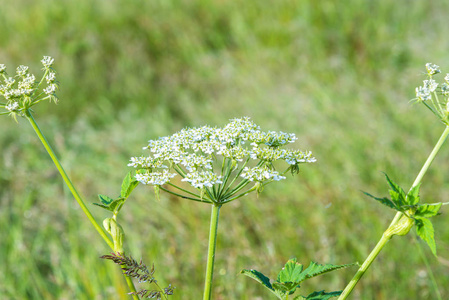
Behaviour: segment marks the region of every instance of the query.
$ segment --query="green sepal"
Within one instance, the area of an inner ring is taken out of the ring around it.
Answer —
[[[337,291],[326,293],[323,289],[322,291],[314,292],[305,297],[300,295],[294,298],[294,300],[327,300],[331,298],[340,296],[342,292],[343,291]]]
[[[128,198],[131,193],[133,190],[139,183],[134,177],[135,172],[133,171],[132,171],[128,173],[123,180],[121,187],[121,197],[126,198]]]
[[[442,205],[442,203],[439,203],[434,205],[430,204],[426,204],[418,206],[417,211],[416,209],[415,216],[418,217],[431,217],[435,216],[439,214],[439,211]]]
[[[415,215],[415,222],[417,234],[426,242],[434,255],[436,256],[436,246],[434,236],[434,229],[432,224],[430,220],[425,218],[417,217]]]
[[[119,212],[123,205],[126,199],[121,197],[116,199],[113,199],[105,195],[97,195],[100,200],[101,204],[97,203],[92,203],[114,213],[115,214]]]

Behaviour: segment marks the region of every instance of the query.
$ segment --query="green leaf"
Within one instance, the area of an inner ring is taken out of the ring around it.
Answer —
[[[280,282],[294,282],[298,281],[298,279],[303,269],[303,265],[299,263],[298,263],[296,258],[295,258],[288,260],[284,267],[282,269],[279,273],[277,277],[277,281]]]
[[[245,269],[240,272],[240,273],[253,279],[262,284],[263,286],[272,291],[274,291],[274,289],[271,284],[270,281],[270,279],[260,272],[256,270],[247,270]]]
[[[415,214],[415,221],[417,234],[427,243],[431,250],[434,255],[436,256],[436,246],[434,238],[434,229],[432,224],[430,220],[425,218],[420,218],[419,216],[417,219]]]
[[[100,200],[101,204],[97,203],[92,203],[114,213],[118,213],[122,207],[126,199],[121,197],[116,199],[113,199],[107,196],[103,195],[98,195],[98,196]]]
[[[299,283],[305,280],[325,273],[344,268],[356,265],[356,263],[340,265],[325,264],[325,265],[318,264],[312,261],[307,268],[303,271],[298,279],[298,283]]]
[[[419,184],[413,187],[409,192],[406,197],[406,204],[409,205],[416,205],[419,201],[420,200],[419,193],[421,183],[419,183]]]
[[[384,205],[388,206],[389,207],[398,211],[400,211],[400,208],[396,206],[396,204],[389,199],[385,197],[383,198],[379,198],[372,195],[368,193],[364,192],[362,192],[366,195],[378,201]]]
[[[107,206],[108,206],[115,200],[113,199],[108,196],[99,194],[98,196],[102,204],[106,205]]]
[[[439,203],[435,205],[430,204],[426,204],[418,206],[417,211],[416,209],[415,216],[418,217],[432,217],[438,215],[438,213],[442,205],[442,203]]]
[[[135,172],[131,171],[125,177],[122,183],[121,188],[121,197],[125,198],[129,197],[129,196],[133,190],[139,183],[138,181],[134,179],[134,173]]]
[[[343,291],[336,291],[328,293],[324,292],[324,290],[322,291],[314,292],[305,297],[301,296],[298,296],[293,299],[295,300],[295,299],[314,300],[326,300],[331,298],[340,296],[342,292]]]
[[[391,180],[386,173],[384,173],[386,177],[388,183],[391,189],[389,192],[392,199],[390,200],[392,201],[397,205],[395,206],[400,207],[406,204],[406,199],[405,201],[406,195],[403,189],[398,185]]]
[[[284,300],[285,298],[286,293],[285,291],[277,290],[274,289],[270,282],[270,279],[260,272],[256,270],[249,270],[243,269],[240,273],[253,279],[261,284],[271,292],[279,298],[277,299]]]

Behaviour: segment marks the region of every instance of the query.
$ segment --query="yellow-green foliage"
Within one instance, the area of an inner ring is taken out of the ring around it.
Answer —
[[[408,103],[422,79],[423,65],[428,62],[439,64],[444,71],[449,69],[449,44],[447,24],[448,1],[312,1],[246,1],[242,0],[196,1],[15,0],[0,2],[0,62],[12,67],[25,63],[36,70],[43,55],[54,56],[61,86],[58,105],[49,104],[36,107],[35,116],[52,143],[74,183],[90,203],[97,201],[96,194],[118,194],[121,180],[130,169],[127,161],[147,140],[167,135],[185,126],[220,125],[235,117],[248,116],[265,128],[297,133],[300,148],[312,150],[319,162],[304,167],[300,174],[276,185],[267,186],[258,199],[254,196],[223,207],[220,223],[214,282],[215,299],[265,299],[265,291],[237,273],[244,268],[256,268],[273,275],[290,256],[304,262],[312,260],[338,265],[363,260],[392,218],[393,213],[364,196],[360,190],[379,195],[385,192],[383,170],[404,188],[412,182],[443,128],[427,110]],[[89,224],[62,182],[28,124],[1,117],[0,122],[0,258],[0,292],[2,299],[127,299],[125,283],[116,266],[98,258],[110,251]],[[161,202],[155,202],[153,189],[138,186],[120,216],[130,252],[136,259],[142,257],[149,266],[154,261],[159,280],[163,278],[177,287],[173,299],[201,299],[205,267],[209,214],[208,206],[179,200],[161,193]],[[415,243],[410,236],[392,241],[378,259],[379,267],[371,269],[357,289],[361,299],[433,299],[429,276],[420,257],[407,251]],[[449,149],[442,148],[420,191],[423,202],[447,201],[449,190],[447,178]],[[424,247],[444,299],[448,297],[449,231],[445,214],[434,221],[440,263]],[[307,288],[333,290],[342,289],[353,274],[351,269],[317,282],[311,281]],[[91,204],[91,209],[100,221],[107,215]],[[143,204],[144,209],[138,208],[132,202]]]

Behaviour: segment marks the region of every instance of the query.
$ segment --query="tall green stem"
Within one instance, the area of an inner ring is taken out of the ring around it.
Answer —
[[[102,228],[97,222],[87,207],[79,194],[72,183],[59,161],[50,145],[29,110],[26,110],[26,117],[35,131],[43,145],[47,151],[59,172],[72,194],[83,211],[91,223],[100,235],[112,250],[114,250],[114,244],[111,240],[106,234]],[[127,276],[125,276],[126,281],[132,293],[136,291],[135,287],[131,279]],[[136,295],[133,295],[133,299],[137,300],[140,298]]]
[[[215,203],[212,205],[210,225],[209,240],[208,252],[206,274],[206,275],[203,300],[211,300],[211,292],[213,273],[215,254],[217,235],[219,212],[221,205]]]
[[[403,215],[403,212],[398,212],[395,216],[388,228],[383,235],[375,247],[364,262],[348,285],[346,287],[338,299],[339,300],[343,300],[347,298],[374,260],[382,249],[391,238],[392,236],[387,233],[393,229],[393,227],[397,226],[399,221]],[[449,134],[449,126],[447,126],[443,132],[435,146],[430,154],[416,178],[412,185],[411,189],[419,184],[435,158],[438,152],[447,138]]]

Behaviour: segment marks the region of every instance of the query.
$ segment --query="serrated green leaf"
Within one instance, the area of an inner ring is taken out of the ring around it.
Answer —
[[[298,282],[298,279],[303,269],[303,265],[299,263],[298,263],[296,258],[293,258],[288,261],[279,273],[277,277],[277,281],[281,283],[292,282]]]
[[[240,273],[253,279],[261,284],[277,297],[281,300],[284,300],[287,294],[287,292],[277,289],[276,291],[273,287],[270,282],[270,279],[260,272],[256,270],[249,270],[243,269]]]
[[[338,265],[326,264],[324,265],[318,264],[312,261],[309,265],[300,275],[298,282],[299,283],[305,280],[325,273],[344,268],[356,265],[355,263],[350,264]]]
[[[93,204],[101,207],[109,211],[116,213],[118,213],[122,207],[124,202],[126,199],[125,198],[121,198],[113,199],[107,196],[103,195],[98,195],[99,198],[101,202],[101,204],[97,203],[93,203]]]
[[[98,197],[100,199],[101,203],[108,206],[109,205],[115,200],[113,199],[108,196],[99,194]]]
[[[401,207],[406,204],[406,199],[405,201],[406,195],[403,189],[398,185],[391,180],[386,173],[384,173],[386,177],[388,183],[391,189],[389,192],[392,199],[390,200],[393,201],[396,205],[397,207]]]
[[[442,205],[442,203],[439,203],[435,205],[430,204],[426,204],[418,206],[417,211],[416,209],[415,216],[418,217],[432,217],[438,215],[438,213]]]
[[[134,172],[132,171],[128,173],[123,180],[121,187],[121,197],[125,198],[129,197],[129,196],[134,188],[138,185],[139,182],[138,181],[134,179]]]
[[[416,205],[419,201],[420,200],[419,193],[421,183],[419,183],[419,184],[413,187],[412,188],[409,192],[406,197],[406,204],[409,205]]]
[[[260,272],[256,270],[247,270],[245,269],[240,272],[240,273],[253,279],[260,283],[265,287],[270,290],[274,292],[274,288],[272,286],[270,282],[270,279]]]
[[[301,296],[298,296],[293,299],[315,300],[327,300],[331,298],[340,296],[342,292],[343,291],[336,291],[328,293],[327,294],[324,290],[322,291],[314,292],[305,297]]]
[[[92,204],[103,208],[109,211],[113,211],[109,206],[97,203],[94,203]]]
[[[114,211],[114,208],[111,208],[111,203],[113,203],[114,199],[113,199],[108,196],[99,194],[98,197],[101,203],[92,203],[95,205],[103,208],[109,211]]]
[[[400,210],[398,209],[400,208],[396,207],[395,203],[394,203],[389,199],[385,197],[383,198],[376,197],[368,193],[364,192],[362,192],[366,195],[387,206],[398,211]]]
[[[416,218],[415,221],[417,234],[427,243],[431,250],[434,255],[436,256],[436,246],[434,238],[434,229],[432,224],[430,220],[425,218]]]

